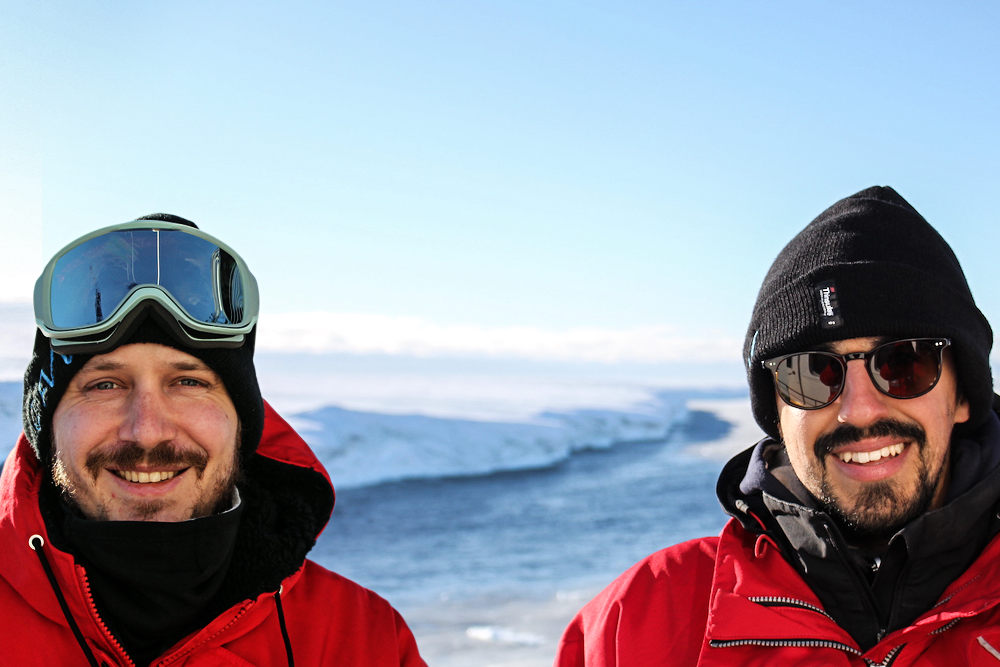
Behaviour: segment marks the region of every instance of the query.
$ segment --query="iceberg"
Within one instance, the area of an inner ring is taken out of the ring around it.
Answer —
[[[556,465],[577,451],[609,447],[624,443],[663,440],[686,415],[684,401],[674,392],[653,395],[650,401],[629,411],[584,409],[562,412],[543,412],[524,422],[481,421],[420,415],[399,415],[355,411],[332,406],[294,415],[288,420],[310,445],[327,468],[337,489],[351,488],[407,479],[481,475],[504,471],[534,469]]]

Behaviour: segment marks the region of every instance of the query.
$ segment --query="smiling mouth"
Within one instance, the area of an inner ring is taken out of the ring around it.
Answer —
[[[839,459],[846,463],[864,464],[877,462],[883,459],[892,458],[900,455],[906,446],[902,443],[887,446],[880,449],[869,452],[854,452],[848,451],[840,452],[835,454]]]
[[[166,481],[174,477],[182,471],[165,471],[141,472],[130,470],[112,470],[114,474],[127,481],[142,484]]]

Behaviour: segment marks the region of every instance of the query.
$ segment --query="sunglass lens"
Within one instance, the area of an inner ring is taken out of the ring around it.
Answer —
[[[781,361],[774,370],[777,387],[782,399],[791,405],[807,409],[823,407],[837,398],[843,385],[844,375],[843,364],[837,357],[819,352],[806,352],[788,357]]]
[[[904,398],[915,397],[927,392],[936,384],[940,374],[940,347],[933,341],[913,340],[893,343],[878,348],[873,355],[871,361],[871,372],[873,380],[878,388],[889,396]]]

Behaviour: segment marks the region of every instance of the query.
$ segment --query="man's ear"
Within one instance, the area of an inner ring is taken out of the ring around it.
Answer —
[[[970,417],[970,410],[968,401],[963,396],[959,395],[956,399],[956,405],[954,413],[954,423],[957,424],[964,423],[968,421]]]

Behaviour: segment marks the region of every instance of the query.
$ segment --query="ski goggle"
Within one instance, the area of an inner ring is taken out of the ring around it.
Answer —
[[[239,347],[256,323],[260,303],[256,281],[240,256],[216,238],[187,225],[147,220],[141,220],[97,230],[67,245],[50,260],[35,285],[34,306],[37,325],[49,339],[54,350],[66,354],[78,352],[92,353],[113,346],[128,324],[147,308],[153,308],[177,335],[195,347]]]
[[[763,361],[762,366],[772,372],[778,394],[787,405],[806,410],[820,409],[833,403],[843,391],[849,360],[863,360],[872,383],[882,394],[899,399],[917,398],[934,388],[941,376],[943,350],[950,345],[950,339],[936,338],[915,338],[890,342],[876,347],[867,352],[859,352],[842,355],[824,351],[810,351],[790,354]]]

